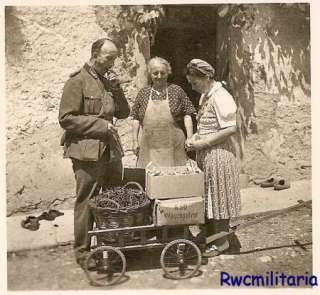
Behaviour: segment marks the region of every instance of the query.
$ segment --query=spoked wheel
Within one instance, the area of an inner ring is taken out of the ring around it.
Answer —
[[[167,276],[172,279],[184,279],[189,278],[196,274],[201,264],[201,253],[198,247],[194,242],[184,239],[179,239],[171,242],[166,245],[161,254],[160,262],[162,268]]]
[[[123,276],[126,270],[126,260],[124,254],[120,250],[110,246],[102,246],[93,250],[87,258],[85,265],[85,272],[87,276],[91,283],[101,286],[105,286],[112,285],[118,282]]]

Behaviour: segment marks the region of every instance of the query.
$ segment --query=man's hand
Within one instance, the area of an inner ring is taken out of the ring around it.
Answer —
[[[107,129],[110,133],[115,134],[117,134],[117,129],[116,128],[112,123],[108,122],[107,123]]]
[[[120,86],[120,82],[117,76],[114,72],[109,71],[107,74],[107,78],[109,82],[111,87],[114,88],[118,88]]]

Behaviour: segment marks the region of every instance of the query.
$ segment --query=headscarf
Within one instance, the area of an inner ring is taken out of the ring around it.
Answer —
[[[198,71],[212,78],[214,77],[215,70],[214,69],[210,64],[203,60],[199,59],[192,59],[189,63],[188,62],[187,69],[193,69]]]

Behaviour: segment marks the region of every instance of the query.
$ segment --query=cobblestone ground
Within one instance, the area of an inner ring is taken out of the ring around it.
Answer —
[[[201,266],[199,275],[190,279],[177,281],[164,278],[159,261],[160,251],[142,251],[128,257],[128,268],[126,279],[123,283],[112,287],[113,290],[128,289],[143,289],[147,288],[166,289],[192,288],[196,289],[207,288],[220,288],[220,273],[224,271],[232,275],[249,274],[259,274],[264,275],[269,271],[288,274],[312,274],[312,222],[311,209],[305,207],[262,222],[240,230],[236,233],[242,245],[241,254],[223,255],[210,259]],[[45,249],[8,255],[8,290],[69,290],[104,289],[98,287],[94,287],[89,284],[84,273],[77,265],[74,260],[72,246],[68,245],[52,249]],[[297,245],[297,241],[304,246]]]

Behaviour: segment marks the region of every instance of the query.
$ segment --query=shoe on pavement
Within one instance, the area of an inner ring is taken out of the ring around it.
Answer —
[[[259,185],[264,188],[270,187],[273,187],[274,185],[277,181],[274,177],[272,177],[264,181]]]
[[[290,188],[290,184],[286,181],[283,179],[280,180],[274,184],[274,190],[282,190]]]
[[[56,219],[54,218],[64,215],[64,213],[54,209],[50,209],[48,212],[44,212],[39,216],[38,217],[39,220],[43,220],[52,221]]]
[[[204,257],[208,258],[217,256],[223,253],[229,249],[229,245],[230,246],[228,241],[225,242],[225,243],[220,246],[216,246],[215,244],[210,245],[205,251],[202,255],[202,257]]]
[[[40,225],[38,217],[32,216],[28,216],[27,218],[21,221],[21,226],[26,229],[33,231],[35,231],[39,229]]]

